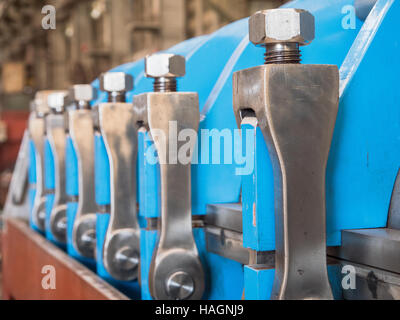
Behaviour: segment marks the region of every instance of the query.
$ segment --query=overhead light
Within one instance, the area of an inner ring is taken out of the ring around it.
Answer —
[[[65,29],[65,34],[68,38],[72,38],[74,34],[74,28],[72,24],[70,23],[68,23]]]
[[[106,6],[105,1],[103,0],[97,0],[92,3],[92,9],[90,13],[91,18],[95,20],[99,19],[103,14],[105,12]]]

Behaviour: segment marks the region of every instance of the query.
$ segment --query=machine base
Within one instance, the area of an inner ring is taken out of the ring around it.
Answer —
[[[39,300],[127,300],[128,298],[81,264],[70,257],[63,251],[29,228],[28,224],[22,220],[11,218],[5,218],[2,240],[3,268],[3,299]]]

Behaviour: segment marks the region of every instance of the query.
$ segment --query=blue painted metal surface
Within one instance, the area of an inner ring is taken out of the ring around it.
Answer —
[[[29,221],[30,227],[34,230],[38,232],[40,232],[39,228],[36,225],[32,217],[32,211],[35,197],[36,193],[36,162],[35,147],[33,142],[30,138],[29,143],[29,167],[28,172],[29,194],[29,205],[30,203]]]
[[[49,140],[46,138],[44,146],[44,175],[46,192],[46,196],[45,213],[46,211],[45,220],[45,235],[47,239],[58,245],[61,245],[53,236],[51,232],[50,225],[50,216],[53,205],[54,199],[55,179],[55,175],[54,156],[50,144]]]

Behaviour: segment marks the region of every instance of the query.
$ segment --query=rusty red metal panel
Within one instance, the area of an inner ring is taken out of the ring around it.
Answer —
[[[27,126],[27,122],[29,115],[29,111],[13,111],[7,110],[0,113],[0,119],[5,123],[7,130],[7,139],[4,143],[0,143],[0,172],[8,168],[12,168],[14,164],[18,154],[20,144],[25,130]]]
[[[128,298],[113,287],[108,284],[94,273],[70,257],[64,252],[49,242],[44,238],[29,228],[26,222],[17,219],[7,218],[4,222],[4,227],[2,240],[3,262],[3,299],[34,300],[124,300]],[[54,267],[55,273],[55,289],[43,288],[42,283],[43,278],[49,273],[42,274],[43,266],[50,266]]]

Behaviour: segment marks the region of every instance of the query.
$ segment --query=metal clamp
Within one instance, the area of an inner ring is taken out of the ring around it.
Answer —
[[[135,128],[136,122],[131,104],[123,103],[103,103],[99,105],[99,117],[100,129],[105,143],[110,165],[110,175],[111,187],[110,220],[107,231],[103,251],[103,259],[105,267],[112,277],[117,279],[127,281],[136,279],[138,276],[138,269],[140,254],[140,233],[137,215],[136,186],[137,133]]]
[[[307,10],[295,9],[275,9],[256,12],[249,20],[249,38],[256,45],[260,45],[266,48],[265,65],[239,71],[233,74],[233,106],[239,127],[243,117],[254,117],[263,134],[271,159],[274,177],[276,257],[275,276],[271,299],[333,299],[327,273],[326,240],[325,171],[338,109],[339,95],[339,79],[337,67],[332,65],[300,65],[300,46],[308,44],[314,39],[314,18]]]
[[[327,275],[326,254],[325,199],[325,171],[338,108],[338,71],[336,66],[320,65],[272,64],[239,71],[234,74],[233,94],[234,108],[238,126],[241,122],[240,114],[243,109],[253,109],[268,148],[273,166],[274,178],[276,229],[276,270],[272,297],[276,299],[332,299],[332,294]]]
[[[66,243],[66,210],[67,206],[66,205],[67,199],[65,185],[65,148],[66,144],[65,121],[65,116],[62,112],[61,114],[51,114],[46,118],[47,136],[54,156],[55,172],[55,194],[53,206],[50,216],[50,230],[55,239],[63,243]]]
[[[29,212],[30,203],[28,193],[28,188],[29,152],[29,132],[26,128],[23,137],[15,165],[10,184],[9,190],[4,207],[3,211],[5,215],[14,217],[18,217],[26,219]]]
[[[45,231],[45,215],[46,217],[45,207],[46,199],[45,195],[44,174],[44,151],[45,129],[45,118],[36,114],[35,112],[32,112],[29,119],[29,131],[30,135],[35,147],[36,169],[36,190],[35,197],[33,205],[32,214],[32,218],[33,222],[41,231]]]
[[[160,162],[161,182],[161,218],[158,225],[159,235],[158,242],[151,263],[149,277],[149,286],[151,294],[155,299],[201,299],[204,289],[204,274],[193,235],[192,228],[191,203],[191,163],[183,164],[177,163]],[[170,121],[176,121],[179,130],[186,129],[192,129],[197,132],[199,124],[199,113],[198,98],[197,93],[171,92],[146,93],[135,97],[134,107],[138,120],[149,130],[154,140],[159,159],[169,159],[170,147],[172,143],[169,139],[170,134],[169,129]],[[156,130],[164,133],[164,139],[155,139]],[[182,143],[178,141],[177,145],[178,149]]]
[[[89,109],[69,110],[69,131],[74,147],[76,151],[78,160],[79,188],[79,194],[78,207],[73,226],[73,245],[79,254],[85,257],[94,258],[96,235],[95,227],[96,225],[96,213],[97,209],[95,201],[94,178],[94,132],[92,111]]]

